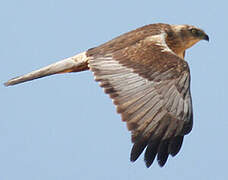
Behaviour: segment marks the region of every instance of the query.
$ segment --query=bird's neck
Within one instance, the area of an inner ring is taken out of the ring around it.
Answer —
[[[197,40],[186,40],[176,36],[172,36],[174,37],[168,37],[166,38],[166,42],[170,49],[178,56],[183,59],[184,59],[186,49],[190,48],[191,47],[196,43],[199,41]]]

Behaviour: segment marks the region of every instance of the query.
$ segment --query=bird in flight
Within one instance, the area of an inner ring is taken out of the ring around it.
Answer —
[[[156,156],[159,165],[164,167],[169,155],[174,156],[179,152],[185,135],[191,131],[193,124],[192,102],[190,90],[190,72],[189,67],[184,58],[186,50],[201,40],[205,40],[209,41],[209,37],[203,30],[191,25],[172,25],[159,23],[144,26],[124,34],[101,45],[78,54],[22,76],[14,78],[5,83],[5,86],[9,86],[54,74],[91,70],[96,80],[113,101],[124,122],[126,122],[128,130],[131,131],[131,138],[133,145],[130,156],[131,161],[135,162],[145,149],[144,158],[147,167],[150,167]]]

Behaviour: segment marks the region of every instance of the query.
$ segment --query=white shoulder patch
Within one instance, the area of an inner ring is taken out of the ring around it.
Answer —
[[[170,52],[174,54],[174,52],[170,49],[166,43],[165,39],[166,39],[167,34],[165,32],[161,32],[161,34],[157,35],[150,36],[146,38],[147,41],[151,41],[155,42],[155,44],[163,48],[162,51],[163,52]]]

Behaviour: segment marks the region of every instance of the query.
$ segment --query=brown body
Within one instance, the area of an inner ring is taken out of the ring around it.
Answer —
[[[187,62],[184,60],[185,50],[193,45],[202,39],[209,40],[208,36],[200,29],[193,26],[184,25],[152,24],[137,29],[122,35],[100,46],[96,47],[72,57],[53,64],[23,76],[15,78],[5,83],[6,86],[12,85],[53,74],[69,72],[76,72],[90,69],[94,74],[95,80],[100,82],[100,86],[104,88],[106,93],[112,98],[114,103],[117,107],[117,112],[121,114],[123,121],[126,121],[128,129],[132,132],[132,141],[134,145],[131,152],[131,161],[135,161],[146,147],[144,159],[148,168],[152,164],[157,154],[158,165],[163,166],[166,162],[169,155],[175,156],[180,150],[184,136],[191,131],[193,122],[191,95],[190,92],[190,74]]]

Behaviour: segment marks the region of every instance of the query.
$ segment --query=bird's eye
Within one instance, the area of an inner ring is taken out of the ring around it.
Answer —
[[[191,33],[193,34],[197,34],[197,30],[193,28],[192,30],[191,28]]]

